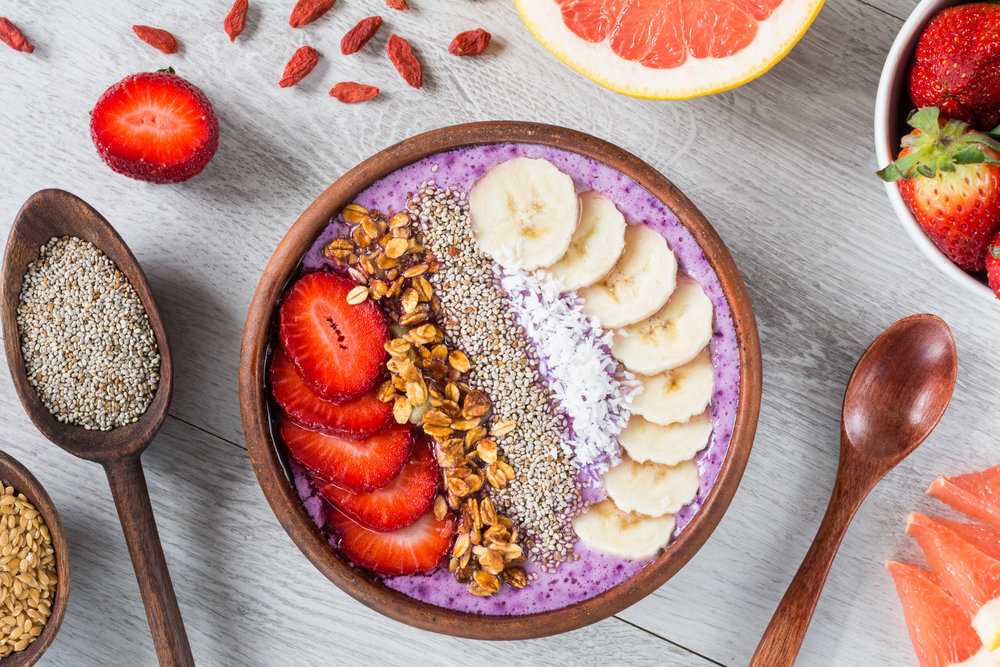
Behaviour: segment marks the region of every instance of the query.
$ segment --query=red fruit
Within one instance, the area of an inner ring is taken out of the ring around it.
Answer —
[[[178,50],[178,43],[176,39],[170,32],[160,29],[135,24],[132,28],[135,34],[143,41],[166,54],[175,54]]]
[[[322,16],[334,6],[336,0],[299,0],[293,9],[289,22],[290,26],[294,28],[299,28],[316,20]]]
[[[319,492],[352,519],[366,528],[382,532],[397,530],[413,523],[431,507],[437,486],[438,466],[430,444],[424,441],[417,444],[399,475],[387,486],[368,493],[353,493],[340,488],[333,484],[318,480],[316,485]]]
[[[952,477],[942,476],[933,482],[925,493],[942,501],[977,520],[1000,529],[1000,465],[981,472]]]
[[[293,421],[304,428],[323,431],[328,434],[353,440],[364,440],[385,431],[394,423],[393,412],[393,403],[379,400],[374,389],[355,401],[341,406],[322,399],[303,381],[282,349],[278,349],[271,359],[270,378],[272,395],[285,414]]]
[[[219,126],[210,102],[200,89],[170,71],[134,74],[110,87],[99,99],[93,110],[90,123],[92,139],[102,159],[115,171],[129,177],[156,183],[182,182],[200,173],[214,155],[218,146]]]
[[[986,262],[986,267],[989,284],[997,298],[1000,299],[1000,230],[994,236],[988,248]]]
[[[470,56],[477,55],[486,49],[491,39],[491,34],[482,29],[477,29],[460,33],[453,40],[449,46],[448,50],[450,54],[457,56]]]
[[[969,616],[944,589],[938,576],[915,566],[896,562],[887,562],[886,567],[892,576],[903,608],[910,637],[921,667],[948,667],[962,663],[983,649],[982,643],[975,631],[971,628]]]
[[[356,103],[369,100],[379,95],[379,89],[373,86],[351,82],[342,82],[335,85],[328,93],[343,103]]]
[[[969,130],[966,123],[954,119],[941,125],[938,108],[930,107],[915,112],[907,122],[915,129],[904,138],[899,159],[877,173],[884,181],[899,181],[900,193],[927,235],[944,254],[964,270],[979,271],[985,268],[987,244],[1000,225],[1000,145],[992,136]]]
[[[8,19],[4,17],[0,17],[0,41],[2,41],[14,50],[29,53],[33,53],[34,47],[17,27]]]
[[[343,55],[350,55],[360,50],[378,31],[383,23],[383,19],[379,16],[373,16],[361,20],[358,24],[344,35],[341,42],[341,50]]]
[[[394,34],[388,39],[388,54],[391,61],[397,70],[410,86],[419,89],[422,85],[422,69],[407,41]]]
[[[339,547],[355,565],[365,567],[383,575],[404,575],[433,571],[439,564],[451,547],[454,519],[449,515],[438,521],[431,510],[427,512],[415,522],[405,528],[390,532],[376,532],[363,527],[330,505],[327,512],[328,524],[339,538]]]
[[[945,117],[964,121],[981,130],[991,130],[1000,123],[1000,7],[992,3],[981,2],[960,5],[940,11],[930,21],[919,39],[909,77],[909,88],[911,99],[916,107],[938,106]]]
[[[236,37],[242,32],[245,26],[249,4],[247,0],[235,0],[234,4],[224,21],[224,28],[233,43]]]
[[[279,87],[289,87],[293,86],[299,82],[313,70],[319,61],[319,55],[315,48],[308,46],[302,46],[295,52],[286,65],[283,73],[283,77],[279,83]]]
[[[368,492],[388,485],[396,478],[408,460],[414,442],[411,426],[397,427],[363,441],[353,441],[302,428],[290,420],[282,419],[280,425],[280,435],[292,457],[315,475],[340,487],[358,493]]]
[[[390,8],[398,10],[408,10],[409,8],[406,0],[386,0],[386,5]]]
[[[279,310],[279,335],[282,345],[303,379],[324,399],[340,404],[356,400],[373,388],[381,375],[388,355],[383,346],[389,339],[389,329],[384,315],[375,301],[369,300],[353,305],[347,303],[347,295],[357,285],[349,279],[327,272],[317,272],[300,277],[287,292]]]

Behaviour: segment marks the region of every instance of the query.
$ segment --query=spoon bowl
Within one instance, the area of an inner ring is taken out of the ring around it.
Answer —
[[[826,513],[810,548],[777,608],[748,667],[792,667],[836,553],[851,521],[864,499],[879,480],[924,441],[942,417],[950,401],[957,380],[957,353],[953,337],[947,325],[937,316],[923,314],[908,317],[896,322],[878,337],[863,354],[853,372],[845,394],[841,431],[841,451],[836,482]]]
[[[65,191],[49,188],[31,196],[20,210],[11,229],[3,261],[0,313],[5,351],[11,376],[21,402],[33,423],[48,439],[75,456],[99,463],[105,468],[133,563],[160,663],[165,666],[194,666],[193,660],[157,532],[140,459],[142,453],[155,436],[166,417],[172,394],[172,360],[165,326],[144,273],[125,242],[103,216],[81,199]],[[54,237],[73,236],[92,243],[114,262],[128,280],[143,304],[158,345],[160,357],[160,380],[148,410],[133,423],[107,431],[89,430],[77,425],[60,422],[50,413],[28,381],[17,323],[17,310],[23,278],[30,263],[38,258],[40,247]]]

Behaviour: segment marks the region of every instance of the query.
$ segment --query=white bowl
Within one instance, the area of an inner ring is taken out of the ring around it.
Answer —
[[[905,117],[911,106],[907,90],[907,74],[919,37],[930,18],[940,10],[954,5],[965,4],[971,0],[922,0],[912,12],[900,30],[888,54],[879,83],[876,100],[874,118],[875,147],[879,169],[887,166],[899,152],[899,139],[911,129],[905,125]],[[927,258],[954,282],[994,303],[999,303],[989,286],[960,268],[941,252],[924,232],[900,194],[896,183],[885,183],[886,192],[899,220],[912,239]]]

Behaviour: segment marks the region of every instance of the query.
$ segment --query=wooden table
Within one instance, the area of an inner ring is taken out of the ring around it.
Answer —
[[[228,0],[209,3],[7,0],[1,9],[37,46],[31,56],[0,47],[0,233],[4,235],[25,198],[40,188],[60,187],[83,197],[115,225],[145,268],[167,322],[175,359],[175,398],[164,428],[144,457],[154,510],[196,660],[201,665],[467,664],[500,655],[512,664],[744,666],[815,533],[835,477],[840,406],[846,381],[860,352],[892,321],[917,311],[939,314],[952,327],[960,353],[960,375],[952,406],[930,439],[877,488],[859,512],[836,561],[799,658],[799,666],[916,665],[893,584],[881,565],[888,557],[923,563],[914,542],[903,534],[903,517],[914,508],[949,518],[953,513],[921,493],[938,474],[968,472],[1000,463],[1000,389],[996,333],[1000,328],[1000,307],[958,290],[924,259],[900,226],[875,175],[872,121],[876,85],[885,55],[915,0],[829,0],[805,38],[770,73],[736,90],[684,102],[643,101],[620,96],[583,79],[546,52],[525,29],[511,4],[502,0],[413,0],[408,14],[386,9],[380,0],[343,0],[323,19],[301,31],[287,27],[290,2],[252,1],[247,31],[232,45],[221,29]],[[320,191],[360,160],[411,135],[443,125],[489,119],[532,120],[571,127],[614,142],[660,169],[698,205],[726,241],[748,285],[760,326],[766,383],[754,454],[730,510],[706,546],[663,588],[616,617],[559,637],[496,645],[434,635],[386,619],[344,595],[308,563],[277,523],[260,490],[245,451],[237,398],[237,359],[247,307],[265,263],[289,226]],[[41,665],[155,665],[155,655],[133,573],[103,471],[60,451],[35,430],[20,406],[7,373],[0,373],[1,446],[31,468],[59,506],[72,547],[73,589],[62,630]],[[100,162],[89,137],[87,113],[104,89],[130,73],[169,66],[201,87],[213,102],[222,129],[218,153],[203,174],[182,185],[150,185],[116,175]],[[383,54],[391,32],[410,38],[425,69],[424,89],[408,89]],[[338,40],[358,19],[377,12],[388,20],[377,39],[357,56],[341,57]],[[314,44],[323,56],[316,70],[293,90],[276,86],[285,62],[298,45]],[[482,25],[495,41],[479,59],[455,59],[444,50],[455,33]],[[383,95],[371,103],[347,107],[326,94],[341,79],[378,84]],[[166,57],[136,39],[129,28],[139,22],[171,30],[182,44],[179,54]]]

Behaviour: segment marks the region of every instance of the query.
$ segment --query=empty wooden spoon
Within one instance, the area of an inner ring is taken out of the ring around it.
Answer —
[[[165,327],[142,269],[121,237],[99,213],[78,197],[61,190],[51,189],[37,192],[28,199],[16,217],[8,239],[2,270],[2,323],[4,346],[11,376],[22,404],[36,427],[50,440],[71,454],[103,464],[110,484],[142,596],[160,664],[173,667],[193,666],[194,662],[156,528],[140,457],[159,429],[167,413],[172,393],[172,360]],[[155,335],[161,359],[159,383],[154,397],[147,410],[136,422],[107,431],[88,430],[80,426],[59,422],[42,403],[27,377],[16,319],[21,286],[28,264],[39,257],[39,249],[53,237],[74,236],[92,243],[113,261],[127,278],[141,300]]]
[[[816,537],[776,611],[750,663],[750,667],[787,667],[793,664],[838,548],[854,515],[864,499],[879,480],[926,439],[942,417],[951,399],[957,377],[957,353],[953,337],[947,325],[937,316],[924,314],[906,317],[892,325],[875,340],[861,357],[849,381],[843,405],[840,462],[832,497]]]

